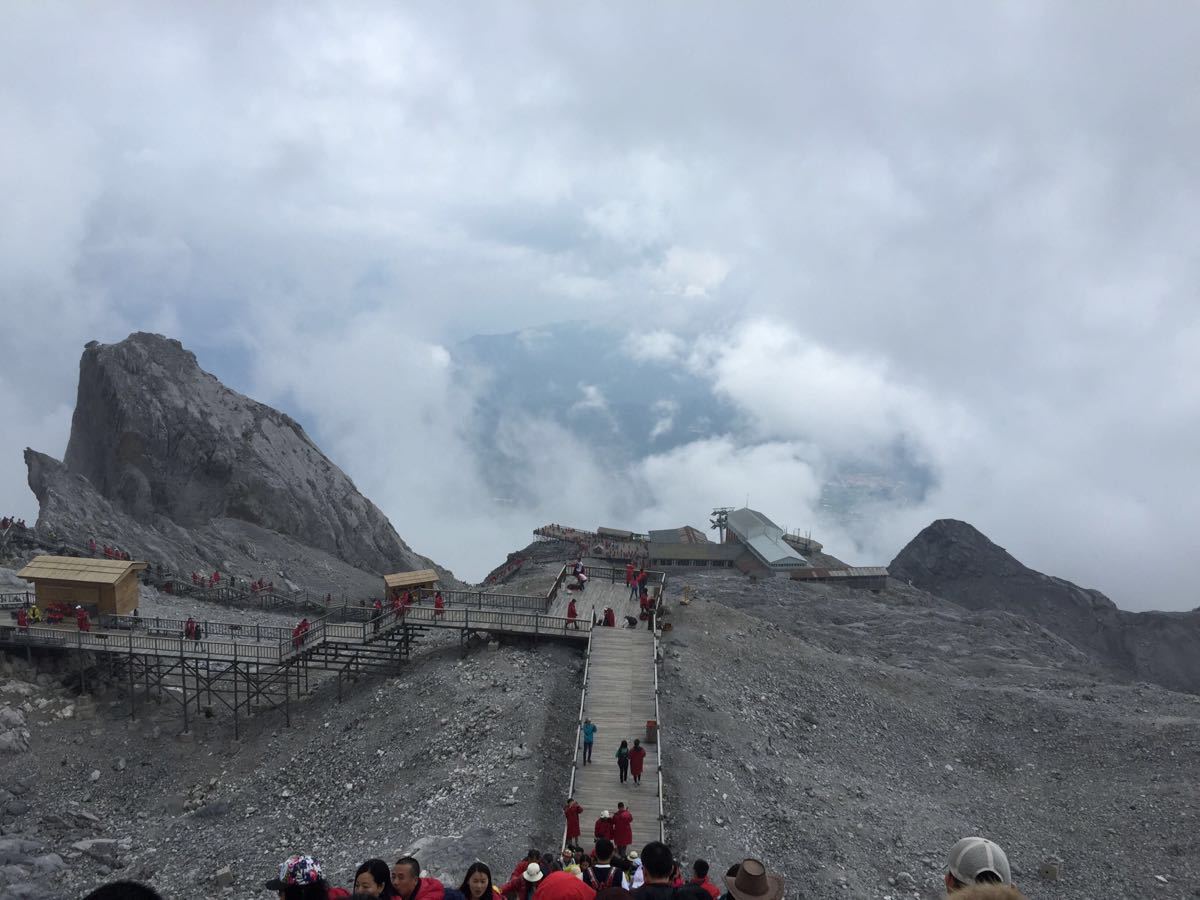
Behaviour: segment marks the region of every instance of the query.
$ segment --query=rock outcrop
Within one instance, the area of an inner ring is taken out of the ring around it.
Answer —
[[[31,450],[26,453],[30,484],[41,504],[39,527],[80,543],[90,536],[109,540],[148,558],[217,565],[235,556],[253,563],[266,547],[269,556],[302,554],[310,548],[322,566],[331,560],[356,571],[374,574],[434,566],[404,543],[386,518],[289,416],[234,391],[200,368],[195,357],[178,342],[155,334],[137,333],[116,344],[88,343],[81,360],[78,399],[63,463]]]
[[[1200,612],[1125,612],[1103,594],[1028,568],[968,523],[943,518],[923,529],[888,565],[890,575],[969,609],[1008,611],[1031,619],[1087,653],[1107,668],[1125,676],[1153,682],[1176,689],[1200,693]]]

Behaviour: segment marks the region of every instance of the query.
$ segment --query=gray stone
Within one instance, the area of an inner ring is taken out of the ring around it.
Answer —
[[[24,714],[18,709],[8,706],[0,707],[0,726],[7,728],[24,728],[26,724]]]
[[[43,874],[51,874],[66,869],[67,867],[63,859],[56,853],[50,853],[33,858],[33,865],[34,871]]]
[[[30,806],[26,801],[18,799],[14,799],[7,802],[4,806],[4,810],[7,815],[15,817],[26,815],[30,811]]]
[[[45,852],[46,848],[39,842],[20,838],[6,837],[0,839],[0,864],[4,864],[26,860],[32,855]]]
[[[227,887],[232,886],[234,879],[230,866],[225,866],[214,872],[213,880],[218,887]]]
[[[0,752],[15,753],[26,752],[29,748],[29,732],[21,729],[14,729],[0,734]]]

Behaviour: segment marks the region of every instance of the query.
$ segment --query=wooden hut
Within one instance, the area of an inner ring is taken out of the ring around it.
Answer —
[[[148,567],[146,562],[52,556],[37,556],[18,573],[18,577],[34,583],[37,605],[45,611],[58,604],[72,609],[76,606],[82,606],[92,615],[125,615],[137,608],[139,601],[137,573]]]
[[[385,589],[389,596],[397,594],[407,590],[416,592],[425,589],[432,589],[437,583],[439,578],[437,572],[431,569],[413,571],[384,575]]]

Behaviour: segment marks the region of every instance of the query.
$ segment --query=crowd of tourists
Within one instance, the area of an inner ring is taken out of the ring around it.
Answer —
[[[716,878],[707,859],[678,860],[668,845],[658,840],[622,854],[609,838],[598,838],[590,853],[568,847],[558,855],[533,849],[515,863],[507,880],[481,860],[470,864],[457,885],[431,877],[414,856],[403,856],[390,865],[376,857],[360,863],[348,888],[333,885],[325,876],[320,863],[310,855],[296,854],[288,857],[262,886],[282,900],[543,900],[783,900],[787,880],[756,858],[744,858]],[[943,879],[949,900],[1024,900],[1024,896],[1012,883],[1010,865],[1002,848],[983,837],[966,837],[951,847]],[[84,900],[162,900],[151,888],[131,882],[117,882],[97,889]]]
[[[0,531],[4,531],[11,527],[15,527],[21,529],[27,529],[26,522],[22,519],[8,516],[0,518]]]
[[[102,546],[98,545],[94,538],[89,538],[87,546],[90,554],[96,556],[101,553],[106,559],[126,561],[132,561],[130,553],[117,547],[106,544]]]

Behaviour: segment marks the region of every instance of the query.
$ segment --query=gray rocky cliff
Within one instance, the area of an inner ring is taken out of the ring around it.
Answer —
[[[1200,612],[1130,612],[1121,610],[1104,594],[1028,568],[968,523],[943,518],[929,525],[904,547],[888,567],[891,576],[969,609],[1009,611],[1028,618],[1092,655],[1101,665],[1120,674],[1187,691],[1200,692]]]
[[[312,549],[355,570],[374,574],[436,566],[405,544],[385,517],[289,416],[229,389],[198,365],[195,356],[178,342],[155,334],[137,333],[116,344],[88,343],[81,360],[78,397],[68,446],[62,463],[30,450],[26,455],[30,485],[42,504],[38,524],[69,538],[105,537],[97,522],[112,522],[110,540],[149,556],[150,545],[158,541],[167,557],[193,557],[192,544],[213,564],[237,551],[239,541],[276,542]]]

